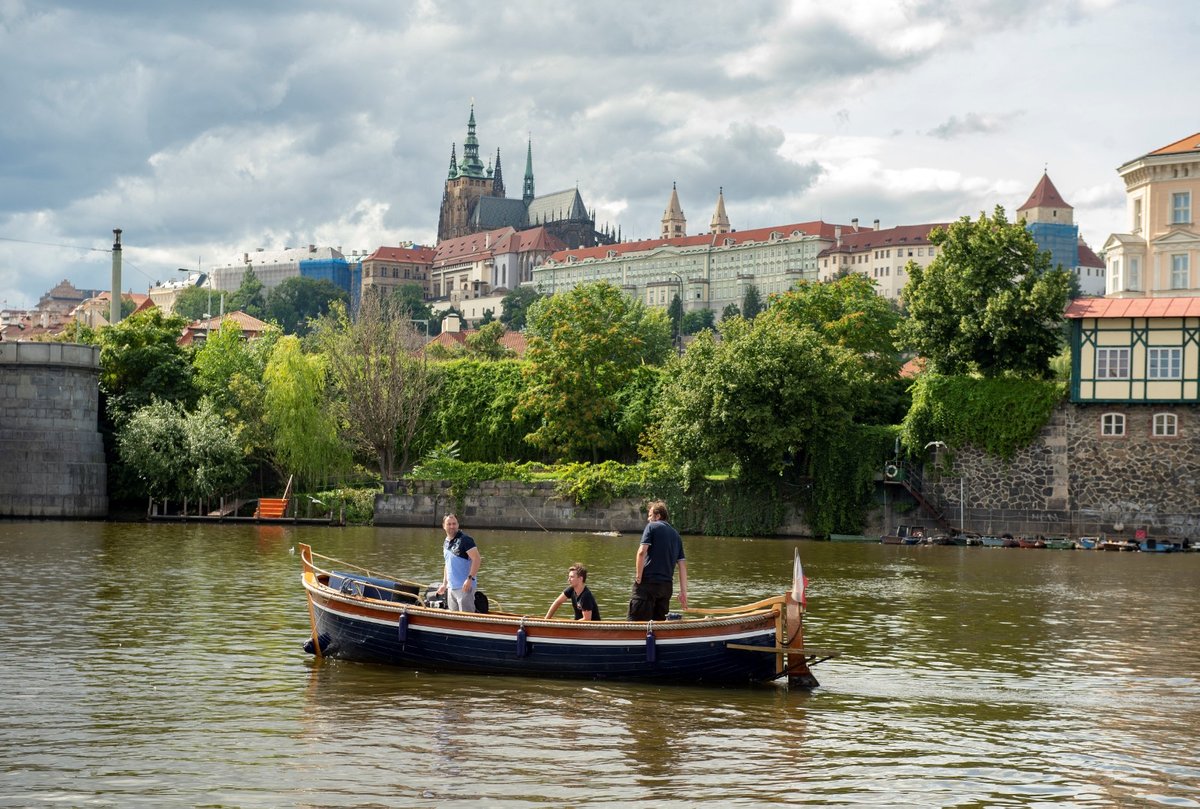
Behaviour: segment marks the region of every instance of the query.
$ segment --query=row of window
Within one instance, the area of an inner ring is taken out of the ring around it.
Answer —
[[[1178,437],[1178,424],[1177,415],[1170,413],[1157,413],[1152,416],[1151,429],[1151,436],[1162,438],[1173,438]],[[1101,435],[1108,437],[1122,437],[1126,435],[1126,416],[1121,413],[1106,413],[1101,416]]]
[[[1182,375],[1182,347],[1153,347],[1147,349],[1147,378],[1153,380],[1169,380],[1180,379]],[[1096,353],[1096,368],[1095,373],[1097,379],[1130,379],[1130,347],[1123,348],[1097,348]]]

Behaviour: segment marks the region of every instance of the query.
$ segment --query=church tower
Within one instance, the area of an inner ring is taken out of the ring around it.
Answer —
[[[672,194],[662,219],[662,238],[678,238],[686,235],[686,221],[678,197],[675,183],[673,182]]]
[[[470,234],[468,222],[476,200],[483,196],[503,196],[503,181],[499,167],[499,154],[497,150],[497,167],[490,172],[486,170],[479,156],[479,145],[476,134],[476,123],[472,104],[469,118],[467,137],[465,141],[461,160],[457,160],[453,143],[448,175],[443,196],[439,218],[438,241]]]
[[[534,185],[534,178],[532,166],[531,136],[528,141],[527,150],[527,161],[524,178],[522,198],[527,208],[535,198]]]
[[[710,234],[722,234],[729,233],[731,229],[730,225],[730,221],[726,213],[723,195],[723,187],[720,188],[715,210],[710,225]]]
[[[1072,272],[1079,264],[1078,240],[1079,236],[1078,228],[1073,221],[1073,208],[1065,201],[1045,171],[1026,202],[1017,209],[1018,218],[1024,221],[1026,227],[1042,251],[1051,253],[1052,266],[1061,264],[1064,269]]]

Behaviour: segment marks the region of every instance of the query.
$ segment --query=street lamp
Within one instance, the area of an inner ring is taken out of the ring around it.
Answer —
[[[679,285],[680,317],[679,321],[676,325],[676,342],[677,352],[682,352],[682,322],[684,311],[684,282],[682,276],[678,273],[674,271],[668,271],[668,274],[674,277]]]
[[[965,476],[960,473],[960,519],[959,521],[960,531],[965,531],[964,513],[965,497]],[[943,449],[948,449],[947,445],[941,440],[928,442],[923,449],[927,450],[931,447]]]

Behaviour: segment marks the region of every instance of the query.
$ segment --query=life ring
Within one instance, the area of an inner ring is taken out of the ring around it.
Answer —
[[[898,467],[894,464],[890,463],[885,466],[885,475],[889,478],[895,478],[898,474]]]

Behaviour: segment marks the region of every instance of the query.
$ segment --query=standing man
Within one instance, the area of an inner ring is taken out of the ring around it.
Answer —
[[[682,608],[687,609],[687,568],[681,536],[667,521],[670,515],[664,501],[654,501],[648,504],[648,519],[635,560],[635,578],[627,619],[636,621],[663,620],[667,617],[673,585],[674,570],[678,565],[680,585],[679,601]]]
[[[587,570],[582,564],[575,563],[568,570],[568,586],[556,599],[550,607],[545,617],[552,618],[560,606],[569,598],[572,604],[575,620],[600,620],[600,614],[597,602],[591,592],[586,586]]]
[[[476,576],[481,562],[480,553],[473,538],[461,531],[457,517],[453,514],[446,514],[443,519],[443,527],[446,535],[443,547],[444,563],[443,580],[437,591],[438,595],[447,594],[448,609],[465,612],[475,612],[475,592],[477,588]]]

